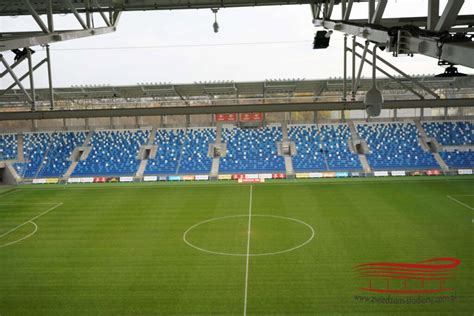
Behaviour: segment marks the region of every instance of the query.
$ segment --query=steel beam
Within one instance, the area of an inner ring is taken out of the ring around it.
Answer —
[[[206,106],[143,108],[109,109],[71,110],[24,112],[0,112],[0,121],[15,120],[29,120],[75,118],[110,117],[124,117],[147,116],[172,115],[187,115],[208,114],[231,113],[268,112],[314,111],[366,110],[366,105],[362,102],[328,102],[322,103],[313,102],[309,103],[292,103],[232,105],[220,105]],[[384,109],[425,108],[456,107],[470,107],[474,106],[474,99],[432,99],[428,100],[408,100],[384,101]]]
[[[41,29],[44,33],[49,33],[49,29],[48,28],[44,23],[41,18],[36,11],[32,5],[29,0],[23,0],[29,11],[31,15]]]
[[[420,94],[413,89],[407,85],[401,80],[391,75],[387,72],[378,66],[376,66],[376,68],[379,72],[383,74],[389,78],[393,80],[412,93],[421,99],[424,99],[424,96]],[[368,65],[373,66],[373,64],[370,60],[366,59],[365,61]],[[355,54],[358,58],[362,58],[362,55],[361,55],[356,52]],[[351,52],[352,52],[352,49],[347,49]]]
[[[17,82],[15,82],[5,89],[6,90],[0,91],[0,96],[2,96],[4,95],[17,86]],[[44,59],[43,60],[33,67],[32,68],[33,71],[35,71],[45,63],[48,60]],[[31,71],[32,70],[30,70],[20,77],[18,79],[20,82],[30,75]]]
[[[29,102],[32,102],[32,100],[30,96],[16,75],[8,64],[4,57],[0,53],[0,60],[1,62],[4,66],[13,79],[27,98]]]
[[[387,28],[404,26],[405,25],[410,25],[417,26],[422,28],[427,26],[427,19],[426,15],[421,17],[408,17],[388,18],[384,18],[380,20],[380,25]],[[474,24],[474,15],[458,15],[452,27],[459,25],[467,25]],[[350,23],[357,25],[363,25],[367,23],[366,19],[351,19]],[[431,29],[433,31],[437,21],[436,21]],[[440,1],[438,0],[431,0],[434,1]],[[429,16],[428,21],[429,23]]]
[[[379,0],[378,3],[375,13],[374,13],[372,18],[371,21],[372,24],[379,24],[381,20],[386,7],[387,3],[388,0]]]
[[[52,71],[51,60],[50,47],[48,43],[46,46],[46,56],[48,64],[48,81],[49,87],[50,105],[50,109],[53,110],[54,108],[54,94],[52,78]]]
[[[87,30],[88,29],[89,29],[88,25],[84,21],[75,7],[72,3],[71,0],[62,0],[62,1],[70,10],[76,18],[81,25],[83,29]]]
[[[5,51],[13,49],[26,47],[30,47],[69,40],[111,33],[116,31],[116,27],[115,26],[111,27],[103,27],[94,29],[84,30],[63,31],[59,32],[55,32],[50,34],[38,35],[29,37],[21,38],[11,39],[0,41],[0,51]]]
[[[439,6],[440,8],[439,0],[428,0],[428,6],[427,25],[427,30],[429,30],[434,31],[434,30],[439,19]]]
[[[32,103],[31,106],[31,110],[34,111],[36,110],[36,94],[34,82],[34,72],[31,51],[28,47],[27,49],[28,69],[28,73],[30,81],[30,87]]]
[[[441,43],[432,38],[420,37],[408,37],[404,39],[407,48],[412,52],[447,61],[454,64],[461,65],[472,68],[474,68],[474,42],[446,43]]]
[[[455,22],[460,11],[463,5],[465,0],[449,0],[443,12],[443,13],[435,27],[434,31],[439,32],[448,31]]]

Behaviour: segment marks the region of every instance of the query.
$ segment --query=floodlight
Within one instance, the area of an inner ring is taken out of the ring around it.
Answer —
[[[323,30],[321,31],[317,31],[315,35],[313,45],[313,49],[323,49],[328,47],[329,45],[330,37],[332,33],[332,31],[328,32],[328,31]]]

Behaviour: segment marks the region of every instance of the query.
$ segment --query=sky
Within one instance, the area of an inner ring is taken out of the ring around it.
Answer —
[[[63,87],[83,85],[132,85],[144,83],[190,83],[208,81],[260,81],[270,79],[321,79],[343,77],[343,36],[336,31],[331,38],[330,48],[323,50],[312,50],[312,42],[316,29],[313,25],[310,5],[244,8],[227,8],[219,10],[217,18],[220,26],[219,33],[213,33],[214,16],[210,9],[137,12],[125,12],[122,16],[116,33],[51,44],[54,87]],[[443,72],[443,68],[437,66],[437,60],[422,56],[393,58],[390,53],[384,52],[380,55],[410,74],[435,74]],[[426,0],[390,0],[383,17],[408,16],[426,16]],[[31,17],[0,18],[0,29],[12,31],[38,30],[37,26]],[[57,29],[79,28],[79,25],[72,15],[57,16],[55,23]],[[44,66],[35,73],[36,87],[47,87],[46,70]],[[352,18],[364,18],[368,5],[355,3]],[[474,14],[474,0],[466,0],[461,14]],[[37,47],[33,59],[37,62],[46,56],[43,48]],[[0,80],[0,86],[4,88],[12,82],[7,76]],[[460,67],[460,71],[472,74],[472,69]],[[370,67],[365,67],[364,76],[370,76]],[[13,55],[9,52],[4,56],[9,60],[13,60]],[[96,15],[95,20],[100,26],[100,16]],[[341,9],[337,7],[335,19]],[[441,0],[443,8],[447,0]],[[25,67],[18,72],[25,73]]]

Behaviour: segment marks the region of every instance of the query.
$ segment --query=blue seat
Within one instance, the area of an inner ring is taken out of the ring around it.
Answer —
[[[176,174],[178,167],[182,146],[185,139],[185,133],[184,129],[161,129],[156,132],[154,144],[159,146],[154,159],[149,159],[144,173],[145,175],[162,174]]]
[[[298,125],[289,127],[289,137],[291,141],[295,142],[297,153],[292,158],[293,166],[296,171],[336,171],[361,170],[360,160],[356,154],[351,153],[348,147],[348,140],[352,137],[347,124],[329,124],[320,126],[314,125]]]
[[[411,123],[375,123],[373,124],[361,124],[357,125],[357,129],[360,136],[366,140],[369,146],[371,153],[367,155],[367,159],[371,168],[375,170],[386,169],[390,170],[397,169],[438,169],[439,166],[432,154],[424,151],[418,141],[419,135],[417,127]]]
[[[25,133],[23,137],[23,155],[26,162],[22,163],[15,163],[14,165],[16,170],[21,177],[26,178],[34,178],[38,171],[52,139],[53,138],[52,133],[48,133]]]
[[[445,145],[474,145],[474,126],[471,122],[465,121],[461,121],[459,122],[424,122],[422,125],[428,136],[436,139],[440,144]]]
[[[146,143],[148,139],[150,130],[111,130],[109,131],[95,131],[90,142],[91,150],[87,158],[83,161],[79,161],[72,175],[75,176],[132,176],[137,172],[140,161],[138,157],[140,146]]]
[[[18,145],[17,136],[13,134],[0,134],[0,161],[7,160],[12,160],[17,159],[17,151]]]
[[[38,177],[62,177],[64,175],[71,164],[70,157],[75,148],[82,145],[86,137],[86,132],[59,132],[54,134],[48,149],[41,168],[38,173]]]
[[[277,127],[253,128],[248,128],[244,129],[243,128],[224,128],[222,132],[222,141],[227,144],[227,152],[226,156],[220,158],[220,173],[227,173],[256,172],[285,172],[284,157],[278,156],[276,142],[282,141],[282,133],[281,128]]]

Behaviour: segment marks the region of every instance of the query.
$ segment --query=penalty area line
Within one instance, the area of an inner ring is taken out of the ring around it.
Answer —
[[[0,235],[0,239],[1,238],[16,230],[25,225],[29,223],[31,223],[36,226],[36,225],[33,221],[44,215],[61,206],[63,204],[62,202],[57,204],[43,212],[39,214],[19,225]]]
[[[253,185],[251,185],[250,188],[249,203],[248,228],[247,241],[246,262],[245,284],[244,301],[244,311],[243,315],[246,316],[247,314],[247,309],[248,287],[249,268],[250,252],[250,247],[251,231],[252,209],[252,203]]]
[[[474,207],[472,207],[464,203],[449,195],[446,195],[449,199],[467,208],[471,210],[474,210]],[[462,195],[458,195],[456,196],[460,196]],[[465,196],[469,196],[471,195],[467,195]]]

